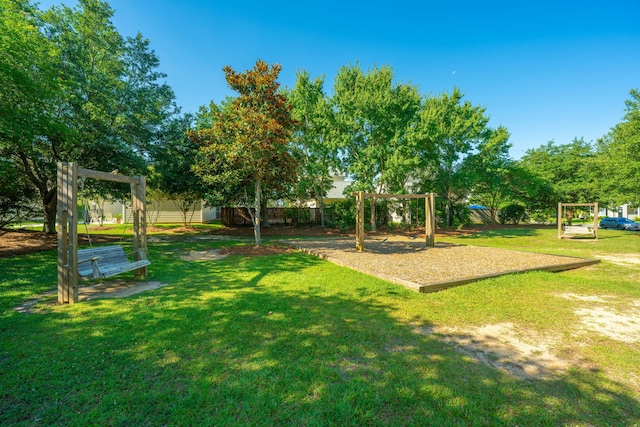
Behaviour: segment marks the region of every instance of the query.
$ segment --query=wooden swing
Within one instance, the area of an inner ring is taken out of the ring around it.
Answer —
[[[146,277],[148,273],[147,266],[151,264],[146,258],[147,245],[146,232],[146,178],[142,176],[133,177],[80,168],[75,162],[58,162],[57,169],[58,260],[58,303],[78,303],[78,278],[106,278],[128,271],[135,270],[135,276]],[[83,177],[132,184],[132,206],[134,238],[133,242],[134,254],[134,261],[130,262],[126,256],[122,247],[117,245],[78,250],[78,204],[78,177]]]
[[[593,203],[558,203],[557,219],[558,229],[558,238],[561,239],[565,237],[571,237],[579,235],[588,235],[592,237],[596,240],[598,239],[598,202]],[[593,224],[581,225],[575,225],[563,224],[564,211],[567,207],[589,207],[593,208]]]

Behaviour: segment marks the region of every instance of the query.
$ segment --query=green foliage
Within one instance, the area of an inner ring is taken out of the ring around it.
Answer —
[[[498,216],[501,224],[505,224],[509,223],[513,224],[517,224],[528,221],[528,216],[525,207],[519,204],[511,204],[502,208],[499,213]]]
[[[501,164],[505,163],[509,146],[507,142],[509,135],[505,128],[492,129],[488,127],[489,120],[484,107],[474,106],[468,101],[463,101],[463,94],[456,87],[451,94],[445,94],[425,100],[420,116],[420,122],[414,134],[421,167],[418,172],[419,186],[422,191],[435,191],[444,202],[442,216],[443,224],[448,227],[465,222],[463,218],[456,220],[455,205],[465,203],[473,184],[493,177],[493,171],[502,168]],[[499,182],[491,184],[487,181],[485,192],[494,191],[499,186]]]
[[[2,0],[0,25],[6,25],[0,32],[0,38],[7,63],[0,66],[0,80],[3,88],[0,97],[0,157],[13,159],[38,190],[45,215],[45,232],[55,232],[56,206],[56,161],[77,161],[82,167],[107,171],[118,169],[121,173],[132,175],[145,173],[145,153],[152,141],[157,138],[164,121],[173,111],[173,93],[167,85],[158,82],[166,76],[156,71],[159,63],[147,40],[140,35],[126,39],[118,33],[111,20],[113,11],[107,2],[96,0],[80,0],[75,8],[59,6],[42,13],[25,2]]]
[[[189,133],[191,140],[201,147],[193,169],[204,181],[207,186],[207,198],[212,206],[224,202],[246,207],[251,216],[257,246],[261,246],[260,225],[263,194],[274,195],[288,191],[296,179],[296,163],[291,151],[291,138],[296,122],[291,115],[291,106],[285,96],[277,91],[279,86],[277,79],[282,66],[276,64],[270,67],[265,61],[258,60],[253,69],[239,74],[227,65],[224,69],[228,86],[240,94],[225,108],[211,109],[211,128],[201,128]]]
[[[614,206],[626,203],[640,204],[640,190],[638,184],[638,176],[640,176],[640,91],[633,89],[630,93],[630,98],[626,102],[626,113],[623,121],[615,126],[608,136],[599,141],[597,156],[597,163],[595,169],[601,194],[600,201],[608,206]]]
[[[356,208],[354,199],[348,197],[346,200],[336,201],[326,206],[327,224],[332,227],[336,227],[342,230],[345,230],[355,228],[356,222]]]
[[[342,170],[354,179],[354,183],[350,190],[361,190],[369,192],[393,192],[404,191],[411,172],[418,163],[408,135],[410,130],[416,123],[421,100],[417,88],[408,84],[397,84],[394,80],[394,73],[391,67],[374,68],[365,73],[357,65],[341,67],[335,79],[332,101],[332,127],[331,140],[338,150]]]
[[[583,203],[592,202],[598,199],[598,193],[596,189],[593,163],[594,159],[593,147],[582,139],[575,139],[571,144],[559,145],[552,141],[538,148],[528,150],[520,161],[520,165],[539,182],[537,188],[529,186],[530,193],[527,197],[531,200],[533,196],[538,196],[538,207],[542,209],[555,209],[558,202],[569,203]],[[551,197],[539,197],[540,191],[544,191],[545,186],[552,189]]]
[[[172,118],[167,125],[164,138],[156,143],[152,148],[153,166],[150,171],[148,181],[149,187],[159,190],[165,196],[172,201],[181,214],[185,226],[190,224],[191,214],[195,206],[205,197],[205,188],[202,180],[193,171],[199,147],[186,134],[191,128],[193,117],[187,114],[183,116]]]
[[[329,142],[330,125],[330,113],[328,99],[323,89],[324,77],[319,77],[312,80],[307,72],[301,70],[297,75],[296,86],[284,93],[293,105],[292,117],[299,123],[294,133],[293,149],[298,165],[297,175],[298,179],[293,188],[292,197],[298,200],[316,200],[321,213],[321,226],[325,226],[325,219],[324,198],[333,185],[330,171],[336,169],[336,162],[335,148]]]
[[[0,158],[0,229],[12,223],[17,222],[33,217],[37,209],[37,195],[35,189],[23,174],[21,174],[19,168],[12,161]]]

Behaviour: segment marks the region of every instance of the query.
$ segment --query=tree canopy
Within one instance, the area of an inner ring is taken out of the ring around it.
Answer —
[[[240,94],[225,108],[212,112],[211,127],[190,132],[190,138],[200,146],[200,153],[193,170],[208,184],[207,198],[212,204],[231,202],[247,208],[253,224],[256,246],[261,247],[260,221],[263,194],[275,194],[289,189],[296,180],[296,162],[291,150],[291,137],[296,123],[291,114],[292,107],[284,95],[278,92],[279,84],[276,80],[282,67],[277,64],[270,66],[264,61],[258,60],[253,69],[240,74],[227,65],[224,70],[229,87]]]
[[[173,92],[166,84],[159,82],[165,76],[156,70],[159,62],[148,41],[140,35],[126,39],[118,33],[111,20],[113,11],[107,2],[96,0],[80,0],[75,8],[53,7],[43,13],[24,1],[2,0],[1,37],[4,55],[0,80],[10,90],[0,92],[0,156],[14,161],[39,193],[45,218],[44,231],[54,232],[56,217],[56,161],[78,161],[83,167],[108,171],[117,169],[126,174],[143,174],[146,166],[145,154],[168,117],[174,113]]]

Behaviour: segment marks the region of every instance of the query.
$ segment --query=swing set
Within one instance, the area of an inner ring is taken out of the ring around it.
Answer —
[[[425,247],[435,247],[435,193],[417,194],[388,194],[366,193],[359,191],[350,194],[356,197],[356,247],[358,251],[365,251],[364,244],[365,235],[364,224],[365,208],[364,210],[365,201],[365,197],[369,197],[375,201],[376,198],[394,199],[416,199],[425,198]],[[373,202],[371,206],[376,206]]]
[[[146,226],[146,176],[133,177],[87,169],[79,168],[76,162],[57,162],[57,208],[58,226],[57,239],[58,261],[58,302],[62,304],[78,302],[78,278],[89,279],[110,277],[128,271],[135,270],[135,276],[146,277],[148,273],[147,266],[152,263],[146,258],[147,247]],[[133,249],[134,261],[130,262],[121,246],[115,245],[84,249],[78,249],[78,179],[88,178],[130,184],[132,193],[133,239]]]
[[[562,239],[566,237],[571,237],[579,235],[585,235],[593,237],[596,241],[598,238],[598,202],[593,203],[558,203],[557,220],[558,234],[558,238]],[[572,215],[568,215],[569,208],[573,211],[577,207],[585,207],[590,209],[590,213],[593,218],[593,224],[577,225],[573,225],[571,224],[573,217]],[[564,222],[565,216],[567,218],[566,225]]]

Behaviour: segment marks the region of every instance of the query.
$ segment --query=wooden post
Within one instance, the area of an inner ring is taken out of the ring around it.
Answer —
[[[147,245],[146,240],[146,180],[144,176],[138,176],[137,181],[132,184],[132,206],[133,224],[134,240],[133,244],[134,254],[134,262],[146,258]],[[146,266],[135,270],[135,276],[147,277],[148,271]]]
[[[356,247],[358,251],[364,251],[364,192],[359,190],[356,194]]]
[[[435,247],[435,193],[426,193],[425,196],[425,245],[429,247]]]
[[[560,202],[558,203],[557,220],[557,224],[558,238],[562,240],[562,203]]]
[[[595,202],[594,205],[594,223],[593,225],[594,237],[597,241],[598,237],[598,210],[599,210],[598,206],[598,202]]]
[[[78,244],[77,227],[77,190],[78,168],[77,163],[57,162],[57,203],[58,225],[57,237],[58,243],[58,302],[62,304],[78,302],[77,248]]]
[[[370,204],[371,212],[370,216],[371,222],[371,231],[377,231],[376,217],[375,196],[372,196],[370,200]]]

